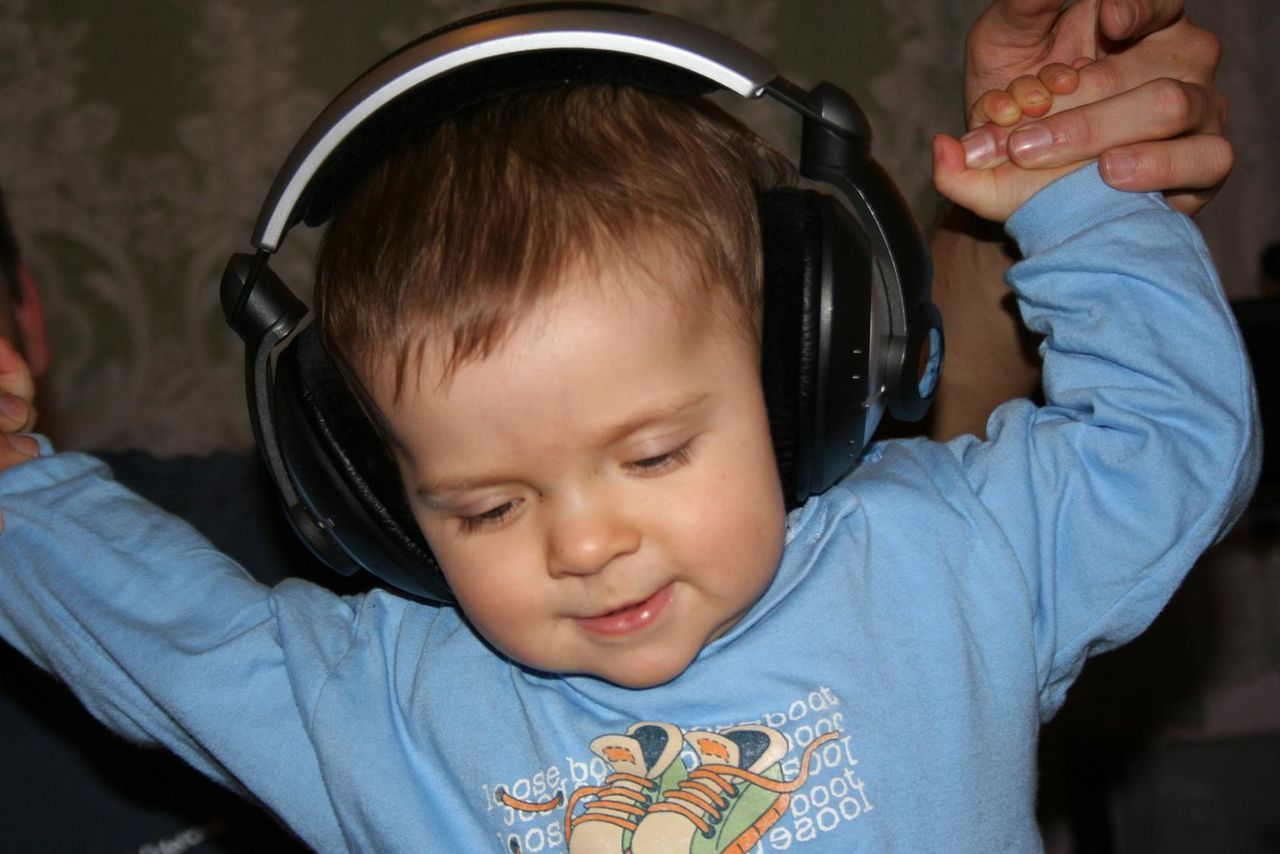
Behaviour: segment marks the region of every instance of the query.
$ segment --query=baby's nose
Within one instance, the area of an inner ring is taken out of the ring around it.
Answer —
[[[620,509],[600,500],[579,502],[556,513],[549,532],[548,567],[552,576],[571,575],[586,575],[598,572],[616,558],[636,550],[640,542],[639,530]]]

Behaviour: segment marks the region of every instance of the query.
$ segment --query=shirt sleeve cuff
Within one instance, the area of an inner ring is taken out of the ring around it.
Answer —
[[[1020,207],[1006,223],[1006,231],[1016,241],[1025,257],[1049,250],[1077,235],[1104,222],[1116,220],[1132,212],[1168,207],[1159,193],[1136,193],[1114,189],[1104,182],[1096,161],[1060,178],[1042,189]]]

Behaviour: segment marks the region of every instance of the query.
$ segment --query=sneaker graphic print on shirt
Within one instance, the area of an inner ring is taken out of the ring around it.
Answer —
[[[560,824],[526,836],[527,847],[515,833],[507,837],[508,851],[556,850],[566,843],[569,854],[745,854],[774,847],[763,843],[773,828],[772,842],[788,847],[832,828],[819,825],[808,814],[813,808],[812,795],[796,794],[805,816],[793,816],[787,827],[775,826],[788,813],[794,794],[807,784],[810,774],[845,766],[844,776],[833,780],[845,795],[853,794],[854,817],[871,808],[860,781],[850,790],[853,760],[846,735],[830,729],[821,734],[800,730],[806,746],[799,756],[789,758],[789,738],[773,726],[750,724],[686,732],[666,722],[638,722],[622,733],[603,734],[592,741],[589,749],[600,760],[604,775],[592,784],[579,780],[566,798],[563,791],[548,800],[526,802],[499,788],[494,793],[496,801],[524,818],[564,810]],[[824,805],[832,795],[824,786],[814,785],[821,790]],[[840,824],[841,816],[833,811],[826,824]]]
[[[685,767],[679,758],[683,742],[681,731],[673,725],[662,723],[637,723],[629,728],[625,735],[606,735],[593,740],[591,750],[609,765],[613,771],[602,786],[580,787],[573,792],[566,807],[566,836],[570,841],[570,852],[623,852],[632,850],[634,833],[653,807],[678,785],[689,779]],[[574,817],[576,804],[589,797],[581,816]]]
[[[759,725],[725,729],[722,733],[694,732],[684,736],[697,753],[701,762],[665,799],[653,805],[636,829],[632,852],[684,852],[713,854],[747,852],[786,811],[792,790],[803,784],[805,775],[790,784],[783,781],[779,763],[788,751],[787,741],[777,730]],[[578,854],[571,840],[570,854]],[[823,739],[809,746],[816,749]],[[836,737],[832,732],[824,740]]]

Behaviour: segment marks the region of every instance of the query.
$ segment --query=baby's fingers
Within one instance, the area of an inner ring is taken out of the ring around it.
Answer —
[[[1078,68],[1083,66],[1074,66],[1061,63],[1052,63],[1041,68],[1037,74],[1037,78],[1050,94],[1055,96],[1072,94],[1078,87],[1080,82]],[[1086,64],[1091,60],[1082,58],[1076,61]]]
[[[968,118],[968,127],[972,129],[991,123],[1006,127],[1015,124],[1022,116],[1022,110],[1012,94],[1005,90],[991,90],[984,93],[975,101]]]
[[[1077,70],[1068,64],[1052,63],[1044,67],[1035,75],[1026,75],[1016,78],[1003,90],[989,90],[976,99],[968,117],[968,128],[975,128],[990,123],[1009,128],[1024,118],[1037,118],[1044,115],[1052,108],[1055,96],[1072,94],[1080,84]]]
[[[943,133],[934,137],[933,147],[935,188],[948,200],[975,213],[980,217],[995,222],[1003,222],[1023,203],[1050,182],[1077,168],[1079,164],[1054,169],[1026,170],[1008,161],[991,168],[974,168],[966,165],[966,152],[962,142]]]
[[[1009,84],[1007,91],[1014,100],[1023,116],[1034,118],[1044,115],[1051,108],[1053,101],[1053,95],[1046,84],[1037,76],[1025,75],[1017,78]]]
[[[961,141],[944,134],[937,134],[933,141],[933,176],[935,187],[948,200],[975,213],[981,217],[995,221],[1002,221],[1007,215],[998,201],[998,182],[994,170],[966,167],[966,151]]]

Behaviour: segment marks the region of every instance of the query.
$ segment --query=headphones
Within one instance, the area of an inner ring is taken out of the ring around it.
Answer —
[[[248,398],[255,437],[295,530],[322,562],[347,575],[361,568],[411,595],[446,602],[454,598],[412,514],[393,458],[306,318],[308,311],[268,264],[290,227],[325,223],[347,191],[412,132],[472,105],[507,94],[559,85],[608,83],[685,96],[727,90],[745,98],[771,97],[798,115],[802,126],[799,173],[825,190],[781,188],[764,191],[758,201],[765,261],[762,378],[777,461],[789,509],[828,489],[855,464],[886,409],[899,421],[923,418],[936,389],[943,348],[940,314],[930,300],[931,266],[926,244],[906,202],[870,154],[871,130],[854,98],[827,82],[807,91],[782,77],[769,61],[727,37],[675,17],[610,3],[579,2],[521,6],[471,17],[434,31],[389,56],[348,86],[313,122],[286,160],[265,199],[252,238],[256,254],[233,254],[221,281],[221,301],[227,321],[245,342]]]

